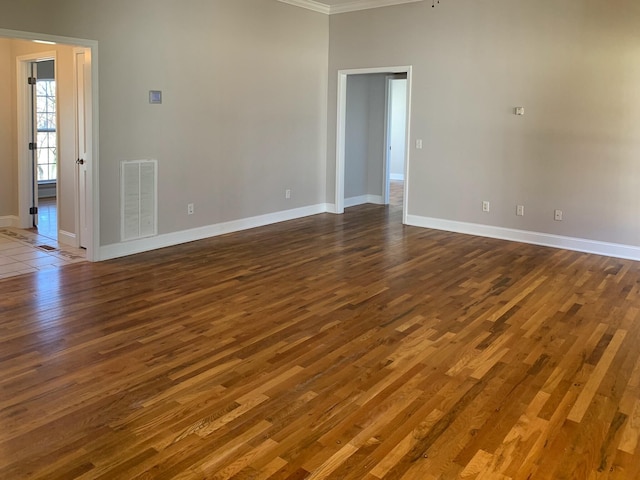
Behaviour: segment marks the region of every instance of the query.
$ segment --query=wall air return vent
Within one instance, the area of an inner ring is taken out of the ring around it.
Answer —
[[[121,237],[122,241],[138,239],[157,235],[157,160],[139,160],[137,161],[121,161]]]

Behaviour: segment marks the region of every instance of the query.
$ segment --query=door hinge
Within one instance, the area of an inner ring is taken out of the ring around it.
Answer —
[[[30,151],[37,150],[37,143],[31,142],[30,142],[28,147]]]
[[[38,214],[38,207],[30,207],[29,212],[29,214],[34,215]]]
[[[37,79],[36,77],[29,77],[28,80],[28,84],[31,85],[36,85]]]

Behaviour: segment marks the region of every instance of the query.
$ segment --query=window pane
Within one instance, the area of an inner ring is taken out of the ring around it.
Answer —
[[[39,149],[48,147],[48,137],[47,133],[42,132],[38,132],[37,137],[37,144]]]
[[[43,113],[37,113],[37,128],[40,132],[40,130],[48,130],[55,129],[55,114]]]
[[[46,125],[46,113],[39,113],[38,112],[36,122],[37,120],[37,130],[43,130],[47,128]]]
[[[37,162],[39,166],[46,165],[51,162],[49,160],[50,154],[50,150],[47,148],[42,148],[44,149],[39,149],[37,155]]]
[[[57,173],[57,151],[56,147],[57,137],[55,132],[56,126],[56,114],[55,81],[51,80],[38,80],[36,86],[36,126],[38,130],[37,137],[38,150],[37,151],[37,160],[38,170],[37,175],[39,181],[55,180]]]

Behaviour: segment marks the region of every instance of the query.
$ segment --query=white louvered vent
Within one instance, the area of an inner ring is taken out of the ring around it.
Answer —
[[[121,161],[121,237],[122,241],[137,239],[157,235],[157,160],[139,160],[137,161]]]

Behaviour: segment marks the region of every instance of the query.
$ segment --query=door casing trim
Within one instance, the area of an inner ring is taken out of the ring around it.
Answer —
[[[407,73],[407,104],[406,113],[407,119],[406,128],[405,175],[403,206],[403,224],[407,224],[409,189],[410,152],[411,124],[412,66],[403,66],[382,67],[368,68],[338,70],[337,95],[337,120],[336,143],[336,164],[335,187],[335,213],[344,214],[344,196],[346,141],[347,82],[348,75],[357,75],[383,73],[393,74],[402,73]]]

